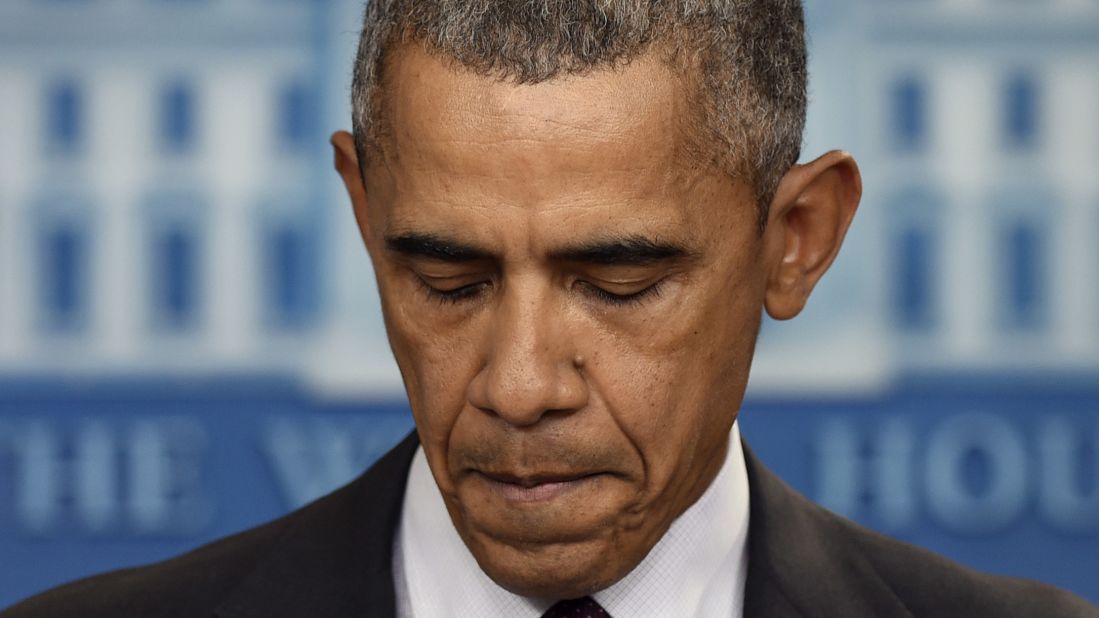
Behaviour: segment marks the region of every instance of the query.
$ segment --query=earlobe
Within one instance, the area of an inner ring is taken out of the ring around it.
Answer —
[[[768,273],[765,307],[771,317],[781,320],[793,318],[802,310],[816,284],[834,261],[861,198],[861,180],[857,165],[851,155],[845,152],[832,151],[812,162],[794,166],[783,178],[772,202],[764,242]]]

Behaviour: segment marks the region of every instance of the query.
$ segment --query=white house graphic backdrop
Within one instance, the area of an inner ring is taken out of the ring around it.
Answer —
[[[359,0],[5,0],[0,6],[0,556],[0,605],[65,579],[111,567],[153,560],[287,511],[353,477],[411,427],[382,326],[372,275],[331,162],[326,136],[349,125],[348,81],[362,6]],[[791,323],[767,323],[742,420],[751,446],[792,483],[830,508],[983,569],[1051,580],[1099,601],[1099,237],[1099,6],[1092,0],[1005,2],[994,0],[838,0],[809,3],[812,75],[807,158],[835,146],[852,150],[863,167],[866,197],[844,252],[803,316]]]

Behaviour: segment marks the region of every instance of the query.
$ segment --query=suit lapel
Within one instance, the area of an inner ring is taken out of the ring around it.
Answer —
[[[409,466],[419,442],[414,431],[365,473],[347,486],[290,516],[284,531],[275,542],[270,553],[215,612],[218,617],[284,618],[306,616],[317,618],[343,616],[368,617],[389,617],[397,615],[392,568],[392,544],[399,521]]]
[[[749,481],[750,501],[749,546],[749,566],[745,594],[744,618],[905,617],[912,616],[873,566],[850,541],[852,525],[801,496],[761,464],[745,445],[744,449]]]

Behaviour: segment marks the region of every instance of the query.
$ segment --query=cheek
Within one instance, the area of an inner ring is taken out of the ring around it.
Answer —
[[[726,286],[706,286],[674,303],[673,307],[643,328],[593,341],[590,375],[611,414],[645,461],[650,492],[658,493],[695,471],[694,457],[722,447],[725,436],[738,411],[747,382],[755,338],[761,315],[762,293],[744,281],[732,281]]]
[[[425,306],[428,302],[407,292],[399,293],[404,287],[399,284],[393,290],[381,285],[383,313],[390,344],[399,367],[419,434],[425,449],[429,451],[444,449],[450,432],[466,401],[466,391],[479,366],[475,332],[476,324],[453,325],[426,318]]]
[[[722,373],[707,354],[701,354],[695,345],[654,355],[625,352],[599,354],[591,370],[592,380],[599,383],[597,388],[609,412],[640,452],[650,470],[654,472],[666,466],[712,424],[707,416],[716,394],[712,387]]]

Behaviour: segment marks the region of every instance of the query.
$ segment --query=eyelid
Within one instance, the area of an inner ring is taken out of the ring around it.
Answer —
[[[481,295],[482,290],[491,284],[483,281],[470,284],[447,290],[441,290],[430,285],[421,279],[419,279],[422,288],[430,299],[446,303],[457,303],[466,300],[470,300]]]
[[[582,271],[576,274],[578,280],[583,280],[594,286],[606,288],[646,288],[673,275],[674,271],[663,268],[657,270],[650,267],[631,266],[627,267],[593,268]],[[627,295],[634,292],[622,292],[620,295]],[[612,293],[617,293],[611,290],[606,290]]]
[[[425,284],[438,289],[444,290],[457,288],[488,279],[482,275],[430,275],[422,273],[416,273],[417,278]]]
[[[594,285],[617,286],[625,287],[638,286],[647,287],[664,278],[664,276],[648,276],[632,279],[614,279],[598,277],[588,277],[585,280]]]
[[[650,275],[655,272],[668,270],[670,265],[661,261],[649,263],[631,263],[625,264],[621,263],[611,264],[593,264],[579,265],[578,269],[593,273],[606,273],[612,275],[620,274],[627,277],[637,275]]]
[[[577,281],[587,292],[602,302],[619,306],[640,304],[648,300],[659,298],[667,281],[668,277],[663,277],[638,290],[625,294],[620,294],[609,291],[589,281],[581,280]]]
[[[459,277],[445,277],[437,279],[463,280],[468,278],[468,283],[446,288],[436,287],[438,281],[433,285],[432,279],[416,272],[415,279],[421,289],[425,292],[429,299],[441,302],[454,304],[467,300],[471,300],[481,295],[484,289],[492,285],[491,279],[480,278],[471,276],[467,278]]]
[[[483,273],[488,269],[482,264],[463,262],[451,262],[442,260],[425,259],[421,260],[410,260],[407,266],[418,275],[434,279],[439,279],[466,276],[473,276]]]
[[[480,279],[495,279],[497,270],[490,264],[478,261],[464,262],[459,262],[419,257],[413,257],[404,262],[403,267],[419,278],[441,287],[457,287],[448,284],[452,283],[456,284],[463,281],[471,282]]]

